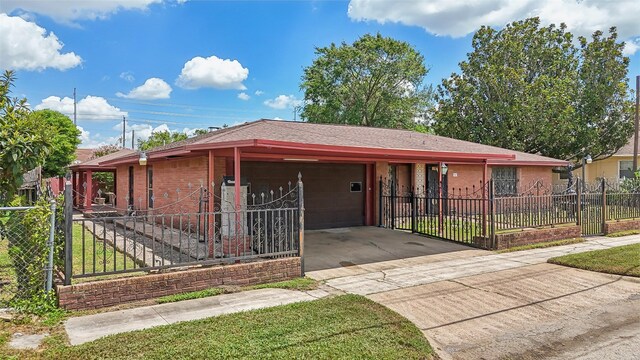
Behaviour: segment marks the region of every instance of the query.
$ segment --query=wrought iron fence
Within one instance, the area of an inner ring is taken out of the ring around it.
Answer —
[[[236,206],[233,186],[221,185],[221,195],[215,195],[216,186],[197,188],[177,200],[160,202],[158,207],[147,209],[138,208],[123,215],[90,217],[79,217],[69,221],[65,255],[65,283],[69,284],[73,279],[129,273],[156,271],[169,268],[197,266],[298,256],[302,256],[304,211],[302,181],[300,176],[298,181],[270,192],[258,194],[242,194],[240,207]],[[66,191],[70,193],[72,189],[68,185]],[[66,203],[69,209],[73,205]]]
[[[14,300],[27,299],[34,297],[42,292],[47,293],[52,289],[54,260],[54,243],[56,211],[56,205],[53,201],[50,206],[42,207],[38,206],[16,207],[0,207],[0,306],[6,306]]]
[[[578,179],[569,181],[567,185],[551,185],[538,181],[522,186],[504,181],[495,182],[491,180],[487,185],[476,188],[427,191],[423,188],[396,187],[393,181],[380,179],[379,225],[388,228],[411,231],[417,233],[475,245],[476,238],[492,239],[499,234],[513,231],[570,225],[581,225],[583,235],[598,235],[603,233],[605,222],[640,218],[640,188],[601,180],[594,184],[584,184]]]

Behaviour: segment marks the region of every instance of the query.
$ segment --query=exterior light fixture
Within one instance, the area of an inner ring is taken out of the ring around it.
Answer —
[[[442,163],[441,167],[442,175],[446,175],[448,171],[448,166],[444,163]]]
[[[591,156],[589,155],[587,155],[584,159],[587,164],[591,164],[592,162],[593,161]]]
[[[145,152],[141,152],[140,155],[139,160],[139,164],[142,166],[146,166],[147,164],[147,157]]]
[[[585,188],[586,184],[586,166],[587,164],[591,164],[593,161],[591,156],[590,155],[586,155],[582,160],[582,183],[583,189]]]

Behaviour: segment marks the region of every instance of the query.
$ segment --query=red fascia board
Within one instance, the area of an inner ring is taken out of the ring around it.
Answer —
[[[69,167],[70,170],[75,171],[85,171],[89,170],[94,171],[104,171],[106,172],[110,171],[114,171],[117,169],[114,167],[103,166],[97,165],[85,165],[80,164]]]
[[[548,166],[552,167],[559,166],[567,166],[570,162],[557,160],[558,161],[521,161],[523,160],[517,161],[492,161],[488,161],[488,165],[499,165],[503,166],[507,165],[526,166]]]
[[[333,152],[362,155],[377,156],[384,158],[389,158],[393,157],[398,158],[408,157],[421,158],[427,157],[436,158],[459,159],[478,159],[482,160],[489,159],[499,159],[510,160],[515,159],[515,155],[511,154],[485,154],[457,152],[444,152],[420,150],[402,149],[393,149],[373,148],[329,145],[315,144],[308,144],[267,140],[266,140],[256,140],[256,147],[267,147],[296,150],[313,150],[327,152]]]

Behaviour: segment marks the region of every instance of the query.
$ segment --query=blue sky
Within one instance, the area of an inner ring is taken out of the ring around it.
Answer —
[[[126,116],[137,137],[146,137],[155,129],[188,130],[210,126],[231,125],[260,118],[293,119],[293,108],[303,97],[298,87],[303,68],[314,60],[314,47],[345,41],[349,43],[366,33],[377,33],[409,42],[423,55],[430,70],[425,81],[434,84],[458,69],[458,64],[469,50],[473,31],[483,24],[499,27],[507,22],[533,15],[541,16],[544,23],[565,21],[574,33],[587,35],[604,24],[618,26],[621,39],[629,42],[628,53],[631,57],[630,77],[640,74],[640,25],[634,15],[640,13],[640,2],[634,0],[613,2],[559,0],[523,1],[479,0],[466,7],[445,0],[393,2],[378,0],[327,1],[199,1],[154,0],[60,1],[22,1],[4,0],[0,6],[0,66],[18,69],[14,95],[26,97],[33,108],[51,108],[71,114],[73,87],[77,88],[78,124],[83,130],[83,148],[116,142],[119,137],[122,115]]]

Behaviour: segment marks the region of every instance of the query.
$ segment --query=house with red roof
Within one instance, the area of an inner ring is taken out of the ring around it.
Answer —
[[[253,195],[261,196],[273,189],[285,188],[301,174],[304,183],[305,225],[307,229],[317,229],[378,224],[379,196],[383,182],[392,179],[401,188],[440,192],[444,197],[468,192],[485,191],[488,180],[493,178],[509,184],[540,182],[552,185],[552,169],[568,165],[566,161],[407,130],[272,120],[264,119],[214,131],[143,152],[126,149],[72,166],[75,193],[82,195],[75,204],[89,211],[96,194],[91,193],[92,172],[105,171],[115,172],[116,211],[123,213],[130,211],[154,211],[191,196],[199,188],[210,189],[215,196],[221,196],[222,186],[233,186],[233,200],[238,208],[251,199]],[[201,202],[193,201],[182,206],[181,211],[200,211]],[[207,204],[211,212],[217,204],[210,200]]]

